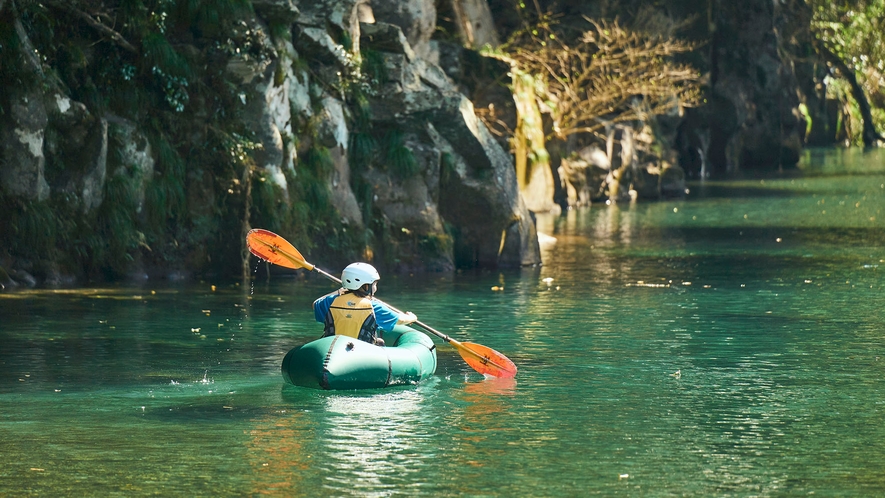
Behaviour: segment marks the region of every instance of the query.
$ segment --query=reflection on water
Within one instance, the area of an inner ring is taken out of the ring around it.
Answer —
[[[255,426],[249,432],[250,437],[247,443],[253,495],[280,496],[292,496],[294,491],[310,489],[309,483],[305,483],[304,477],[314,464],[313,455],[308,452],[306,441],[312,440],[314,436],[310,429],[311,421],[301,412],[294,410],[281,410],[278,414],[270,415],[255,421]]]
[[[327,281],[304,276],[263,278],[248,290],[214,281],[181,287],[104,288],[61,292],[38,290],[0,296],[0,495],[140,495],[261,496],[794,496],[878,496],[885,493],[885,339],[882,334],[885,249],[885,169],[875,155],[841,155],[831,162],[811,158],[795,173],[692,186],[688,199],[590,208],[539,219],[539,231],[549,235],[542,268],[443,275],[385,277],[384,298],[458,340],[484,344],[505,354],[520,367],[517,379],[486,379],[470,370],[452,347],[440,343],[438,375],[417,386],[365,392],[328,392],[284,386],[278,369],[284,353],[322,333],[312,316],[311,302],[330,289]]]
[[[325,410],[319,435],[324,444],[324,453],[328,460],[323,463],[330,471],[324,487],[333,494],[354,490],[369,496],[386,496],[397,490],[404,492],[403,485],[421,485],[419,473],[423,462],[432,458],[433,448],[427,444],[428,427],[421,423],[423,394],[419,389],[367,396],[332,396],[325,399]]]

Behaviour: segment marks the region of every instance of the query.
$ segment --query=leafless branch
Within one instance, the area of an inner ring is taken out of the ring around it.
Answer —
[[[101,34],[109,38],[122,48],[134,54],[139,54],[138,50],[131,44],[119,33],[101,22],[88,13],[81,10],[70,4],[68,0],[52,0],[47,4],[66,11],[83,21],[91,27],[95,29]]]
[[[615,22],[586,19],[589,28],[571,44],[562,40],[555,29],[555,24],[548,19],[509,43],[505,48],[506,56],[515,69],[538,77],[543,94],[538,97],[545,102],[553,122],[553,134],[561,139],[576,133],[592,133],[605,126],[600,118],[610,123],[634,120],[640,117],[636,103],[641,102],[644,113],[662,113],[677,103],[686,106],[696,105],[700,93],[699,86],[700,75],[690,67],[673,62],[673,56],[692,50],[691,44],[671,38],[627,30]]]

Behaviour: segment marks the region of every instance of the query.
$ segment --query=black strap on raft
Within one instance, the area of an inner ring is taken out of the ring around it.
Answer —
[[[320,381],[320,385],[323,389],[327,390],[331,389],[328,378],[329,372],[327,367],[334,349],[335,344],[339,338],[339,336],[335,336],[331,342],[328,350],[323,362],[323,373],[322,377]]]

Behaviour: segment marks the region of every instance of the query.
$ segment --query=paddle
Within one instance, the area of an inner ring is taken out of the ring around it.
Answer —
[[[341,280],[306,261],[299,251],[283,237],[264,229],[253,229],[247,235],[246,239],[250,252],[261,259],[287,268],[294,269],[304,268],[310,271],[315,271],[340,285]],[[514,378],[517,372],[517,367],[510,359],[495,350],[479,344],[466,342],[459,342],[419,321],[413,323],[454,346],[467,364],[480,373],[502,378]],[[395,312],[402,314],[400,310],[378,300],[389,307]]]

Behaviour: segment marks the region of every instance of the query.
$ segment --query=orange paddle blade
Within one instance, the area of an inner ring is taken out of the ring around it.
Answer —
[[[455,346],[458,351],[467,364],[480,373],[502,378],[512,378],[516,376],[517,372],[517,367],[509,358],[493,349],[479,344],[466,342],[462,343],[453,340],[449,342]]]
[[[247,233],[246,239],[250,252],[259,258],[274,264],[293,269],[305,268],[312,271],[314,266],[306,261],[298,250],[284,238],[270,231],[262,229],[254,229]]]

